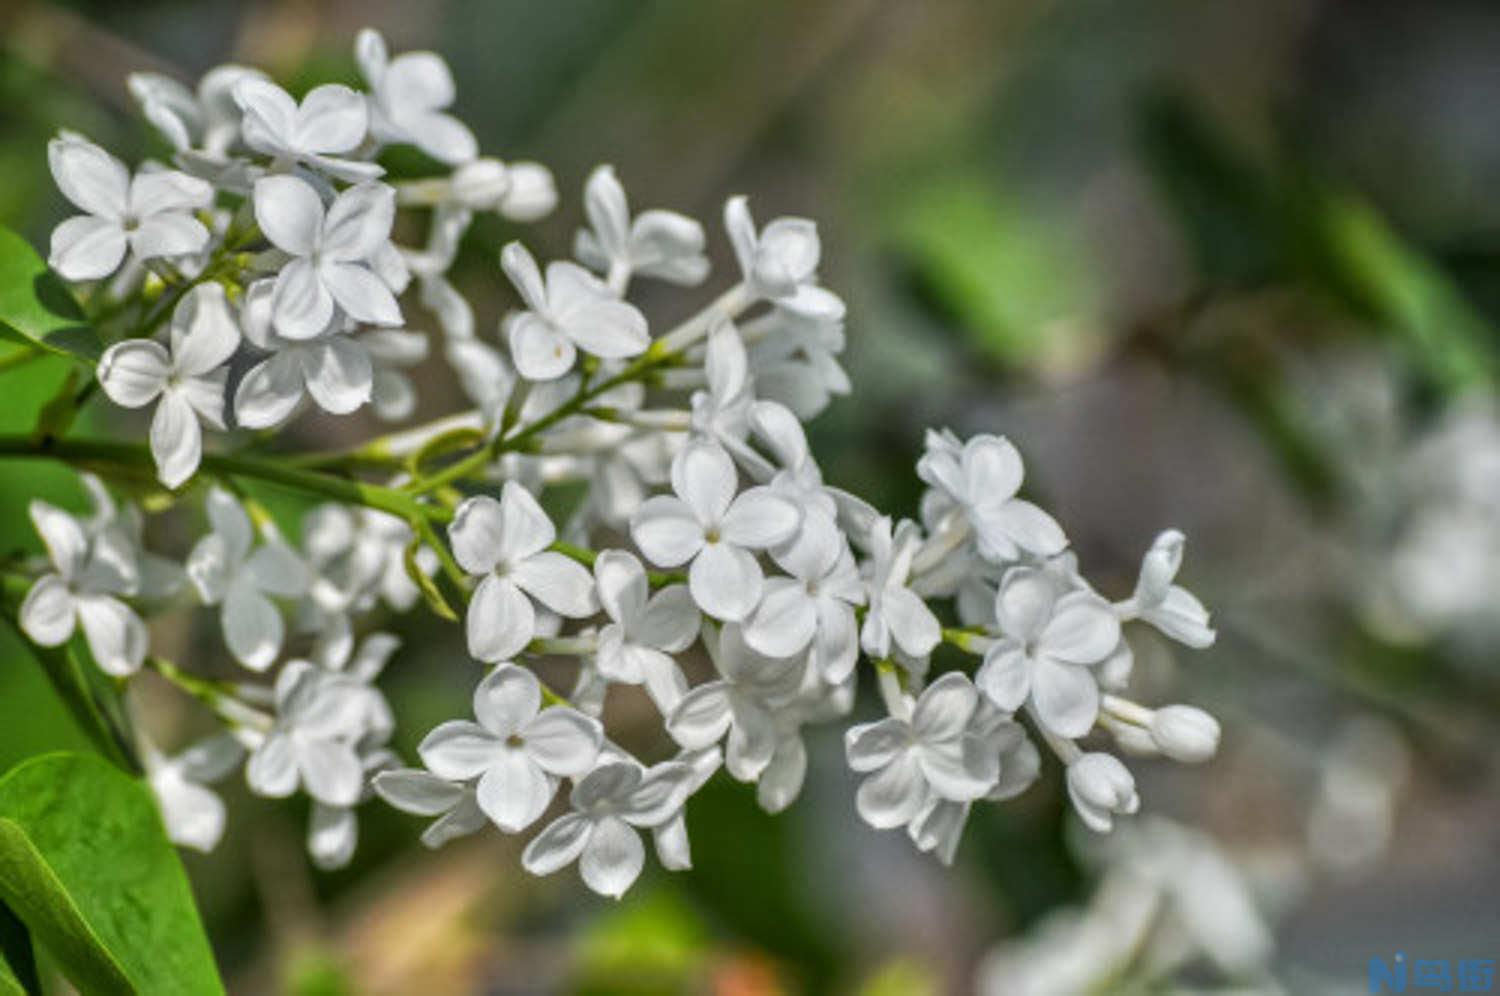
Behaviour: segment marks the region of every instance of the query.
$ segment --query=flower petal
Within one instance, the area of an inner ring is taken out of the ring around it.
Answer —
[[[143,219],[135,230],[127,235],[130,247],[138,259],[180,256],[202,252],[209,242],[210,232],[196,217],[182,212],[165,212]]]
[[[128,244],[124,230],[117,220],[85,215],[66,219],[52,231],[48,264],[67,280],[80,281],[99,279],[113,273],[123,260]]]
[[[489,574],[484,577],[474,592],[466,615],[466,631],[469,654],[477,660],[493,663],[511,658],[522,650],[535,634],[535,611],[529,598],[511,581]]]
[[[598,611],[593,578],[587,568],[563,554],[552,551],[541,551],[515,564],[509,576],[524,591],[555,612],[573,618],[584,618]]]
[[[170,389],[162,397],[156,408],[150,427],[150,447],[156,464],[159,479],[168,488],[175,489],[191,478],[198,468],[202,451],[201,427],[194,409],[182,392]]]
[[[756,608],[760,600],[763,577],[761,569],[754,556],[744,549],[723,543],[713,543],[705,546],[694,560],[689,570],[689,587],[696,603],[707,614],[723,621],[740,622],[747,618]]]
[[[246,779],[251,790],[259,795],[272,798],[281,798],[291,795],[296,789],[299,778],[297,759],[290,735],[274,731],[260,747],[251,754],[246,765]]]
[[[303,349],[301,355],[306,389],[320,408],[334,414],[349,414],[370,400],[374,372],[368,354],[357,341],[345,335],[332,335],[320,344]]]
[[[140,408],[159,397],[166,385],[171,368],[171,361],[165,348],[151,340],[132,339],[112,345],[100,359],[96,374],[105,393],[115,403],[128,408]]]
[[[645,571],[638,558],[628,552],[619,550],[605,550],[596,558],[593,569],[599,600],[604,611],[614,622],[624,624],[636,622],[645,612],[649,589]]]
[[[579,859],[579,869],[585,884],[596,893],[613,898],[620,898],[636,880],[644,866],[644,847],[637,831],[617,817],[608,816],[597,822],[584,847]]]
[[[995,706],[1010,713],[1020,708],[1030,692],[1032,683],[1030,660],[1024,651],[1022,644],[1017,641],[1004,641],[993,646],[987,651],[984,662],[975,678],[975,683]]]
[[[303,179],[289,175],[273,175],[257,180],[253,190],[254,211],[257,223],[265,237],[279,249],[298,257],[308,256],[317,248],[324,222],[324,210],[322,202],[314,188]]]
[[[364,264],[352,263],[324,262],[319,271],[321,281],[342,311],[357,322],[383,326],[400,326],[403,321],[401,311],[391,290],[379,276]]]
[[[666,721],[666,728],[676,742],[687,750],[701,750],[719,742],[727,731],[732,719],[727,686],[722,682],[711,682],[690,690],[681,700]]]
[[[295,149],[321,153],[346,153],[354,149],[365,139],[368,122],[368,113],[365,98],[348,87],[338,84],[324,84],[306,93],[297,111],[291,136]]]
[[[1090,731],[1098,715],[1099,691],[1093,674],[1086,667],[1052,660],[1044,656],[1035,660],[1032,681],[1032,695],[1040,722],[1057,735],[1070,738],[1081,737]]]
[[[890,829],[907,824],[918,814],[927,798],[927,787],[918,763],[911,751],[900,755],[883,769],[868,778],[860,785],[856,795],[856,804],[859,814],[875,829]]]
[[[569,707],[553,706],[542,711],[524,729],[525,749],[532,759],[546,771],[555,775],[576,778],[590,770],[596,761],[603,738],[603,732],[599,722]]]
[[[19,610],[19,623],[26,636],[39,646],[52,647],[61,645],[71,637],[75,629],[77,614],[76,602],[65,581],[57,574],[48,574],[38,579],[29,590]]]
[[[645,557],[656,565],[664,567],[677,567],[691,559],[703,548],[705,540],[703,527],[688,505],[676,497],[658,494],[641,504],[631,521],[631,536]]]
[[[546,809],[555,792],[555,784],[522,750],[502,748],[480,778],[476,789],[478,805],[502,831],[513,833],[519,832],[534,823]]]
[[[364,182],[349,188],[339,195],[330,206],[322,226],[321,249],[324,258],[344,262],[359,262],[369,259],[389,239],[395,216],[395,190],[387,184],[376,182]]]
[[[911,730],[908,724],[892,716],[876,722],[857,725],[849,728],[845,734],[845,747],[847,760],[851,769],[857,772],[875,771],[890,764],[909,743]]]
[[[100,668],[108,674],[118,677],[131,674],[138,670],[146,655],[148,638],[144,623],[128,606],[113,597],[101,595],[79,596],[76,601],[78,620],[83,630],[91,652]]]
[[[314,740],[293,740],[298,756],[298,762],[306,791],[313,799],[331,806],[351,806],[359,799],[364,783],[364,771],[353,746],[339,741],[318,739]]]
[[[436,816],[453,808],[465,794],[462,786],[422,770],[402,769],[382,772],[374,777],[373,786],[377,794],[394,808],[413,815]]]
[[[731,458],[719,444],[699,438],[688,444],[674,460],[671,469],[671,480],[674,491],[692,510],[699,522],[705,525],[719,524],[734,498],[737,487],[737,475]]]
[[[221,619],[227,645],[236,659],[251,670],[264,671],[274,662],[281,649],[284,636],[284,624],[274,604],[252,587],[242,584],[231,584],[222,606]]]
[[[488,769],[503,746],[489,730],[473,722],[455,720],[442,723],[427,734],[417,748],[424,765],[440,778],[464,781],[478,777]]]
[[[788,657],[804,649],[814,639],[818,624],[817,604],[803,583],[794,579],[777,577],[766,581],[763,598],[744,628],[745,641],[758,652],[775,657]]]
[[[521,732],[538,714],[542,698],[539,682],[528,670],[508,663],[498,665],[476,688],[473,697],[473,707],[479,723],[496,738],[501,740]]]
[[[802,520],[801,512],[795,504],[766,486],[750,488],[735,498],[723,518],[721,529],[725,540],[739,546],[759,549],[779,544],[790,538],[797,532]]]
[[[578,813],[569,813],[554,821],[541,831],[527,846],[522,855],[522,863],[528,872],[540,876],[554,873],[577,859],[588,842],[594,827],[593,821]]]
[[[517,372],[527,380],[550,381],[560,377],[571,369],[576,358],[576,348],[570,339],[539,315],[527,312],[513,316],[507,323],[509,347]]]
[[[1041,633],[1040,644],[1048,655],[1074,664],[1095,664],[1109,656],[1119,643],[1121,634],[1119,621],[1107,602],[1090,592],[1076,591],[1058,600],[1051,619]]]
[[[242,378],[236,391],[234,407],[236,420],[241,427],[252,429],[268,428],[279,425],[291,417],[304,396],[305,384],[299,357],[290,351],[274,355],[254,367]]]
[[[968,724],[978,703],[978,695],[972,683],[961,673],[949,672],[928,686],[919,697],[913,712],[911,723],[916,736],[925,743],[955,740]]]
[[[317,337],[327,329],[334,315],[335,303],[331,293],[324,285],[314,264],[307,258],[299,257],[286,264],[276,278],[272,301],[273,319],[277,332],[288,339],[303,340]]]

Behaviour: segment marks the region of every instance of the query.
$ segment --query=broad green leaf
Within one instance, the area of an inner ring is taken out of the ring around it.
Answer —
[[[41,347],[51,352],[72,355],[92,362],[99,357],[102,347],[97,333],[87,325],[83,311],[62,280],[52,271],[24,238],[8,228],[0,225],[0,337]]]
[[[148,788],[94,756],[53,753],[25,762],[0,779],[0,897],[26,924],[38,944],[46,949],[67,977],[84,993],[208,994],[224,992],[182,866],[166,837]]]

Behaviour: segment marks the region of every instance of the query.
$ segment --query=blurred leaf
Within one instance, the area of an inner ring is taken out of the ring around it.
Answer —
[[[579,942],[577,993],[631,993],[650,994],[699,991],[709,943],[707,932],[694,913],[673,891],[659,890],[601,916]]]
[[[62,280],[51,271],[26,240],[9,228],[0,225],[0,334],[14,341],[33,344],[52,352],[75,356],[93,362],[99,357],[102,347],[96,332],[86,324],[84,313]]]
[[[84,992],[121,992],[206,994],[224,992],[182,868],[166,836],[148,788],[93,756],[54,753],[25,762],[0,779],[0,894],[59,964],[64,974]]]
[[[295,955],[288,970],[287,992],[292,996],[348,996],[356,991],[347,974],[333,954],[320,949],[306,949]]]
[[[939,978],[931,968],[910,959],[900,958],[887,963],[875,971],[859,990],[860,996],[937,996],[942,990]]]
[[[976,344],[1004,365],[1031,370],[1071,366],[1094,345],[1090,340],[1096,293],[1094,275],[1065,226],[1042,210],[1005,199],[994,182],[979,176],[946,175],[909,191],[892,226],[896,246],[913,268],[920,285],[939,308],[973,335]]]

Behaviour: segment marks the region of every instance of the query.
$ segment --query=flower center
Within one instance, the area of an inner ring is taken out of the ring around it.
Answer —
[[[506,746],[515,749],[520,749],[524,747],[525,743],[524,738],[519,734],[512,734],[505,739]]]
[[[721,541],[721,534],[717,525],[706,529],[704,535],[705,541],[710,544],[715,544]]]

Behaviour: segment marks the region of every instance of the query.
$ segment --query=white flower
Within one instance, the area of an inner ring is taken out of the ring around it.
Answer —
[[[709,749],[727,736],[726,766],[733,777],[748,782],[759,779],[770,763],[780,740],[774,710],[794,697],[804,674],[800,659],[775,659],[756,653],[746,643],[740,626],[729,624],[715,635],[711,627],[704,627],[703,641],[720,677],[690,690],[667,718],[666,726],[673,739],[687,751]]]
[[[256,182],[253,195],[256,220],[268,241],[294,258],[276,276],[271,315],[277,332],[290,339],[305,340],[322,334],[335,319],[336,309],[357,322],[391,326],[402,324],[401,312],[390,289],[373,270],[370,262],[388,242],[394,219],[395,201],[393,188],[378,182],[361,183],[340,193],[326,210],[315,188],[296,176],[265,176]]]
[[[229,773],[245,756],[244,748],[231,733],[222,733],[203,740],[170,758],[164,757],[148,743],[143,745],[143,754],[149,786],[156,798],[169,838],[174,844],[207,853],[215,849],[223,835],[226,819],[224,803],[217,793],[206,787]]]
[[[846,338],[842,320],[802,315],[777,306],[768,314],[748,324],[745,331],[755,331],[754,342],[750,349],[750,364],[759,397],[783,403],[801,419],[811,419],[823,411],[834,397],[851,394],[852,383],[837,357],[845,350]]]
[[[747,356],[743,342],[733,323],[726,320],[719,323],[707,336],[704,369],[708,385],[707,390],[695,391],[691,398],[692,426],[696,432],[726,444],[743,440],[748,433],[751,408],[755,400],[752,382],[749,377]]]
[[[1114,756],[1102,753],[1084,753],[1069,765],[1067,771],[1067,784],[1070,798],[1078,815],[1089,829],[1102,833],[1109,831],[1113,825],[1113,817],[1118,814],[1129,815],[1139,811],[1139,800],[1133,778],[1128,769]]]
[[[291,661],[280,671],[275,686],[276,723],[253,751],[246,766],[247,783],[255,793],[272,798],[290,797],[301,785],[314,800],[332,806],[351,806],[359,797],[364,785],[364,769],[355,745],[365,727],[370,690],[353,680],[303,661]]]
[[[1217,751],[1220,738],[1220,725],[1214,717],[1203,710],[1188,705],[1172,705],[1156,709],[1149,728],[1151,738],[1158,749],[1169,758],[1185,763],[1200,763],[1211,759]]]
[[[435,849],[455,838],[472,834],[489,823],[489,816],[478,806],[476,786],[457,783],[418,769],[400,769],[381,772],[373,778],[373,789],[394,808],[413,815],[438,817],[424,832],[421,839],[425,846]]]
[[[65,278],[78,281],[103,278],[116,271],[129,249],[138,260],[186,255],[200,252],[208,243],[210,232],[192,213],[213,203],[213,188],[204,181],[173,170],[141,171],[133,179],[124,164],[101,148],[77,136],[65,136],[49,141],[48,154],[52,176],[67,199],[85,213],[63,221],[52,233],[49,265]]]
[[[289,339],[278,333],[272,322],[274,285],[272,280],[260,280],[251,285],[245,295],[241,312],[242,332],[252,346],[269,355],[246,372],[236,390],[234,406],[236,421],[243,428],[261,429],[280,425],[292,417],[305,396],[310,396],[320,409],[335,414],[350,414],[372,398],[375,370],[362,338],[344,334],[338,325],[312,339]]]
[[[536,636],[536,616],[532,598],[562,615],[581,619],[597,611],[598,604],[589,570],[562,554],[548,549],[556,539],[556,528],[529,492],[514,481],[506,481],[499,501],[484,495],[468,498],[458,508],[448,531],[455,559],[469,574],[481,577],[468,606],[466,622],[469,653],[478,660],[492,663],[511,658]]]
[[[705,238],[701,225],[695,220],[672,211],[648,210],[631,220],[625,192],[611,166],[601,165],[591,173],[585,189],[585,208],[591,227],[577,232],[574,253],[581,262],[600,273],[644,276],[686,286],[702,283],[709,271],[709,261],[704,254]]]
[[[171,489],[180,486],[196,472],[202,453],[201,421],[222,432],[227,372],[224,365],[237,349],[241,335],[219,283],[198,285],[178,303],[172,317],[170,331],[171,351],[152,340],[130,339],[111,346],[101,358],[96,373],[103,391],[117,404],[131,409],[157,403],[150,430],[150,444],[161,482]]]
[[[304,566],[286,543],[273,536],[254,549],[254,533],[250,519],[235,497],[217,487],[210,491],[206,504],[212,531],[195,545],[187,561],[188,575],[206,605],[221,605],[220,619],[229,650],[241,664],[258,672],[268,669],[280,652],[285,630],[280,613],[267,595],[291,598],[302,596],[308,583]]]
[[[92,504],[92,515],[82,524],[91,541],[107,553],[132,594],[147,600],[169,599],[187,582],[182,566],[174,561],[146,550],[143,544],[144,519],[139,506],[129,502],[117,506],[103,482],[95,475],[83,471],[79,476]]]
[[[522,857],[523,866],[534,875],[549,875],[577,860],[584,883],[596,893],[618,899],[638,877],[644,865],[644,846],[635,827],[658,827],[676,814],[693,776],[690,766],[675,762],[662,763],[646,771],[633,761],[602,763],[574,786],[570,798],[573,811],[552,822],[527,846]]]
[[[477,157],[478,147],[474,135],[461,121],[443,111],[454,102],[455,86],[449,67],[441,57],[431,52],[408,52],[390,59],[383,36],[369,28],[361,31],[356,40],[356,55],[362,73],[371,90],[369,127],[372,135],[380,142],[414,144],[427,154],[444,163],[460,165]]]
[[[670,473],[675,496],[659,495],[646,500],[632,517],[631,536],[648,559],[662,567],[675,567],[691,561],[688,583],[694,599],[703,611],[726,622],[746,619],[760,602],[763,574],[752,551],[774,546],[788,539],[799,527],[802,514],[794,504],[763,486],[753,487],[736,496],[737,476],[732,459],[717,443],[695,439],[674,459]]]
[[[1158,536],[1143,560],[1136,591],[1132,600],[1136,617],[1152,624],[1172,639],[1194,648],[1207,648],[1215,642],[1216,634],[1209,624],[1209,614],[1200,601],[1184,588],[1173,583],[1181,565],[1185,536],[1177,530],[1166,530]]]
[[[931,684],[917,700],[909,718],[889,717],[881,721],[853,726],[845,733],[846,752],[850,767],[857,772],[873,774],[862,782],[855,798],[860,815],[877,830],[906,825],[919,814],[931,797],[964,803],[982,797],[996,784],[1000,772],[998,754],[969,729],[980,695],[966,676],[952,671]]]
[[[1023,479],[1023,466],[1019,455],[1008,439],[991,435],[978,435],[962,444],[950,433],[927,432],[927,449],[917,466],[918,475],[960,507],[977,534],[979,550],[983,556],[996,561],[1013,561],[1024,551],[1043,558],[1061,552],[1067,545],[1066,537],[1054,519],[1035,504],[1015,497]]]
[[[542,815],[555,793],[558,777],[578,778],[593,767],[604,736],[598,721],[564,705],[541,708],[542,695],[539,683],[530,672],[509,663],[502,663],[479,684],[474,693],[473,706],[478,723],[456,720],[443,723],[428,734],[418,748],[425,766],[439,777],[465,781],[477,778],[477,804],[501,830],[512,833],[522,831]]]
[[[806,520],[820,523],[819,528],[805,529],[799,542],[772,552],[773,559],[790,577],[770,577],[758,608],[745,625],[745,639],[755,650],[773,657],[789,657],[811,647],[810,662],[830,684],[844,681],[853,670],[860,648],[854,606],[865,604],[865,590],[849,549],[830,518],[809,516]]]
[[[299,105],[287,92],[265,79],[250,77],[237,82],[232,93],[243,112],[241,128],[246,146],[273,158],[275,167],[299,164],[352,183],[372,179],[385,172],[376,164],[341,157],[352,152],[365,140],[368,126],[368,112],[365,100],[350,88],[335,83],[311,89]]]
[[[777,218],[757,234],[745,196],[735,196],[726,201],[724,223],[746,283],[753,293],[791,311],[815,317],[834,319],[842,318],[846,306],[836,295],[816,284],[816,271],[820,259],[821,247],[815,223],[803,218]]]
[[[1040,722],[1061,737],[1079,737],[1091,730],[1099,711],[1099,689],[1090,667],[1107,659],[1120,643],[1119,623],[1109,605],[1092,592],[1079,590],[1060,595],[1055,581],[1039,568],[1014,568],[1004,577],[994,606],[1002,639],[990,647],[975,681],[998,708],[1013,712],[1030,698]]]
[[[649,597],[648,575],[636,557],[622,550],[605,550],[596,560],[593,568],[602,607],[611,622],[600,631],[595,662],[600,675],[610,681],[628,684],[643,684],[664,715],[673,709],[688,687],[680,669],[670,655],[681,652],[695,641],[701,617],[686,586],[672,585]]]
[[[210,158],[221,158],[239,138],[242,113],[233,96],[233,90],[240,80],[248,78],[266,79],[262,71],[227,63],[214,68],[204,75],[193,93],[172,77],[150,72],[131,73],[127,78],[127,86],[141,107],[144,115],[180,154],[195,146]]]
[[[722,752],[716,747],[705,750],[680,753],[674,760],[690,768],[690,776],[681,791],[678,808],[662,822],[652,828],[653,840],[658,859],[665,868],[676,871],[691,869],[691,849],[686,827],[685,810],[687,799],[705,785],[723,764]]]
[[[533,256],[518,242],[511,242],[501,253],[502,266],[528,308],[507,319],[508,339],[513,361],[520,375],[530,380],[552,380],[565,374],[574,364],[578,348],[605,359],[633,357],[644,351],[650,343],[646,320],[639,310],[615,297],[603,283],[578,265],[563,260],[548,264],[545,282]]]
[[[405,371],[426,360],[429,350],[429,338],[423,333],[395,329],[377,328],[359,333],[356,342],[365,349],[373,368],[370,400],[374,414],[383,421],[398,422],[410,418],[416,409],[417,397],[412,379]]]
[[[128,559],[128,552],[102,535],[91,538],[71,515],[43,501],[33,500],[29,507],[31,520],[46,547],[55,572],[43,575],[30,588],[19,610],[19,622],[26,635],[40,646],[55,647],[67,642],[81,625],[90,650],[99,667],[110,675],[123,676],[137,671],[147,651],[147,632],[141,620],[118,596],[134,594],[136,586],[135,564]]]
[[[893,532],[890,517],[881,517],[872,526],[866,538],[871,555],[867,580],[869,607],[861,632],[861,644],[866,653],[876,660],[891,657],[894,647],[912,658],[926,657],[942,640],[941,625],[928,606],[907,585],[912,559],[920,542],[917,526],[905,520]]]
[[[381,746],[363,751],[360,760],[364,780],[360,794],[353,803],[346,805],[334,805],[315,800],[311,807],[306,845],[314,865],[323,871],[345,868],[353,858],[358,843],[358,820],[355,806],[369,799],[372,793],[370,779],[382,771],[395,767],[398,761],[390,751]]]

